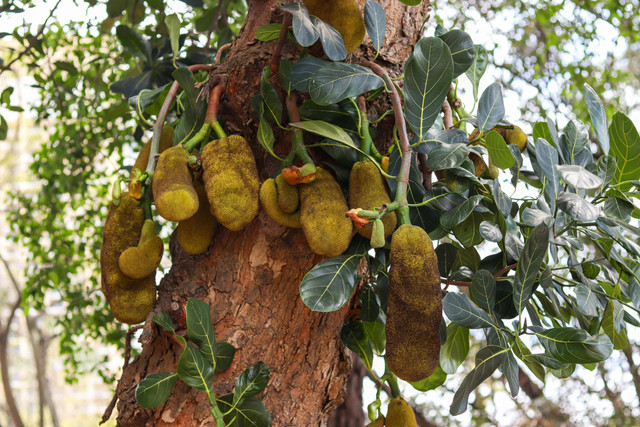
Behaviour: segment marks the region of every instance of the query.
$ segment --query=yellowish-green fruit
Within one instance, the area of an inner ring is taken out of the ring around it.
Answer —
[[[275,183],[277,190],[277,202],[279,207],[282,212],[290,214],[299,210],[299,192],[297,187],[288,183],[282,174],[278,174],[275,179]]]
[[[478,177],[480,176],[486,171],[487,167],[482,157],[477,154],[473,152],[469,154],[469,158],[473,161],[475,172],[475,176]]]
[[[119,206],[111,203],[103,230],[102,243],[100,258],[101,274],[101,288],[107,299],[111,298],[118,290],[135,287],[137,281],[124,275],[119,268],[119,257],[127,248],[137,246],[145,219],[144,210],[136,200],[125,193],[121,195]]]
[[[348,53],[355,51],[363,41],[365,33],[365,26],[362,14],[355,0],[303,0],[310,14],[319,18],[333,26],[341,35]]]
[[[417,421],[413,410],[407,402],[399,396],[391,400],[388,406],[385,424],[386,427],[417,427]]]
[[[348,208],[340,186],[329,172],[321,168],[317,168],[316,178],[313,182],[300,185],[301,220],[302,226],[307,242],[314,253],[330,257],[339,255],[345,251],[349,245],[352,235],[353,228],[351,220],[345,216]]]
[[[303,227],[300,220],[300,211],[289,213],[283,212],[278,202],[279,193],[276,187],[276,182],[274,179],[270,178],[263,183],[260,189],[260,203],[268,216],[278,223],[286,227],[295,228]]]
[[[381,416],[372,422],[371,422],[364,426],[366,427],[384,427],[385,423],[385,417],[383,416]]]
[[[254,156],[246,140],[241,135],[231,135],[231,136],[212,141],[206,145],[201,156],[203,172],[203,178],[208,199],[211,206],[211,212],[222,225],[231,230],[237,231],[241,229],[254,219],[259,209],[259,193],[260,185]]]
[[[199,205],[197,194],[193,186],[191,172],[188,166],[189,153],[181,145],[177,145],[166,150],[159,157],[153,179],[152,188],[157,212],[165,219],[171,221],[183,221],[191,217],[197,212]]]
[[[377,218],[373,222],[372,232],[372,236],[370,240],[370,243],[373,248],[382,248],[385,244],[385,233],[383,221]]]
[[[138,156],[132,169],[130,177],[132,180],[135,176],[134,173],[135,169],[137,169],[144,173],[146,169],[148,163],[152,141],[150,139],[143,147]],[[162,153],[173,145],[174,130],[172,126],[164,125],[162,131],[159,146],[159,153]]]
[[[386,361],[392,372],[405,381],[419,381],[431,375],[438,365],[441,345],[440,328],[442,317],[442,297],[437,257],[433,248],[432,241],[421,227],[405,224],[397,229],[392,236],[390,254],[389,287],[386,333]]]
[[[372,161],[356,162],[351,169],[349,181],[349,207],[352,209],[360,208],[366,210],[373,210],[391,202],[390,198],[387,192],[383,178],[375,164]],[[397,223],[396,215],[393,211],[382,218],[384,226],[384,237],[389,236],[395,228]],[[370,240],[372,236],[372,225],[368,225],[361,229],[357,229],[358,233]]]
[[[489,167],[488,172],[491,177],[491,178],[496,179],[499,177],[500,173],[500,169],[494,165],[492,163],[491,159],[489,159]]]
[[[141,279],[154,273],[161,262],[164,248],[164,244],[161,238],[157,236],[153,236],[140,246],[132,247],[125,250],[119,257],[119,266],[121,271],[127,276],[133,279]]]
[[[504,138],[507,144],[512,144],[517,145],[521,153],[525,151],[527,146],[527,136],[520,127],[514,125],[514,129],[506,129],[505,132]]]
[[[143,322],[155,305],[156,297],[155,277],[152,275],[143,279],[136,281],[136,287],[128,289],[119,289],[109,300],[110,308],[115,318],[122,323],[135,324]]]
[[[197,212],[190,218],[179,223],[177,229],[177,238],[180,245],[184,251],[192,255],[197,255],[205,252],[208,248],[214,236],[217,224],[215,217],[211,214],[210,207],[204,186],[201,182],[195,180],[194,185],[199,201],[199,207]]]

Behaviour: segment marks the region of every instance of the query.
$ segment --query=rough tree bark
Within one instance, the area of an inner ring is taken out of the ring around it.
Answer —
[[[171,249],[172,269],[161,281],[155,312],[167,312],[179,325],[187,298],[198,297],[210,304],[217,339],[230,342],[238,349],[230,370],[216,376],[214,385],[218,395],[231,391],[236,377],[247,367],[262,359],[271,367],[271,379],[262,397],[273,418],[275,426],[309,426],[324,425],[329,415],[341,402],[351,363],[338,337],[347,310],[324,314],[311,312],[299,298],[298,285],[306,272],[321,259],[311,253],[301,232],[279,226],[262,213],[241,232],[231,232],[220,227],[208,252],[199,256],[191,256],[182,252],[172,239]],[[250,107],[250,97],[258,92],[261,69],[269,62],[275,42],[263,43],[255,41],[255,31],[262,25],[283,20],[275,0],[250,0],[246,24],[228,53],[225,62],[212,72],[212,78],[225,83],[227,89],[221,103],[221,118],[228,133],[240,132],[252,142],[261,177],[266,178],[275,170],[276,164],[255,141],[256,118]],[[175,370],[181,349],[152,322],[150,314],[141,336],[142,352],[126,369],[118,387],[118,424],[123,426],[164,425],[199,426],[212,424],[205,393],[193,391],[179,380],[166,404],[147,411],[136,404],[134,395],[137,384],[149,373]],[[403,64],[421,33],[422,26],[430,7],[426,1],[420,6],[409,8],[394,0],[381,0],[387,14],[386,44],[380,57],[383,64],[393,69]],[[362,50],[350,58],[356,61],[361,56],[373,57],[371,44]],[[287,149],[286,135],[274,147],[281,152]],[[283,51],[284,56],[296,55],[288,41]],[[362,7],[366,0],[357,0]]]

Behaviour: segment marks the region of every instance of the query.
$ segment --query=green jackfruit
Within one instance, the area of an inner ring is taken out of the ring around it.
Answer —
[[[340,186],[329,172],[321,168],[317,168],[316,179],[310,183],[299,186],[301,209],[301,221],[303,230],[308,243],[314,253],[331,257],[339,255],[345,251],[349,245],[352,235],[353,228],[351,220],[345,216],[348,208]]]
[[[503,136],[507,144],[515,144],[519,149],[521,153],[525,151],[527,146],[527,141],[528,137],[520,127],[514,125],[514,129],[506,129]]]
[[[303,0],[310,14],[319,18],[333,26],[341,35],[348,53],[354,52],[359,47],[363,40],[365,35],[365,25],[363,17],[356,0]]]
[[[161,238],[155,234],[155,223],[151,220],[146,220],[142,230],[140,240],[137,246],[127,248],[119,257],[119,268],[127,277],[134,279],[142,279],[154,273],[159,265],[161,261],[164,249],[164,244]]]
[[[275,183],[277,190],[277,202],[282,212],[290,214],[299,210],[299,191],[297,187],[288,183],[282,174],[278,174],[275,179]]]
[[[192,183],[191,171],[188,166],[189,153],[182,146],[178,145],[164,151],[159,157],[153,178],[152,187],[156,209],[159,215],[170,221],[183,221],[193,216],[197,211],[199,206],[197,194]]]
[[[212,213],[221,224],[227,228],[234,231],[240,230],[255,218],[259,209],[259,194],[260,184],[255,160],[249,145],[241,135],[232,135],[228,137],[212,141],[205,146],[202,155],[203,178]]]
[[[365,427],[384,427],[385,423],[385,418],[384,416],[380,416],[375,420],[365,425]]]
[[[390,427],[417,427],[417,421],[413,410],[407,402],[402,397],[395,397],[390,402],[388,406],[385,422],[385,426]]]
[[[267,215],[280,224],[286,227],[294,228],[298,228],[302,227],[300,220],[300,211],[292,213],[286,213],[282,211],[278,202],[278,192],[276,188],[276,181],[270,178],[263,183],[260,189],[260,202]]]
[[[194,185],[199,201],[199,208],[195,215],[188,219],[179,223],[177,229],[177,238],[180,245],[184,251],[192,255],[197,255],[205,252],[208,248],[214,236],[217,225],[217,221],[211,213],[209,204],[204,186],[201,182],[195,180]]]
[[[440,326],[442,319],[442,297],[437,257],[433,248],[432,241],[421,227],[405,224],[397,229],[392,236],[390,254],[389,287],[386,333],[386,360],[391,371],[404,381],[419,381],[431,375],[439,364],[439,359],[441,342],[440,335]]]
[[[138,156],[132,168],[130,176],[131,179],[135,178],[134,171],[135,169],[139,169],[143,173],[145,172],[148,162],[150,153],[151,145],[152,140],[149,140],[143,147]],[[173,145],[174,131],[173,127],[165,125],[162,130],[159,147],[159,153],[162,153]]]
[[[372,161],[356,162],[351,169],[349,181],[349,206],[351,209],[360,208],[366,210],[372,210],[376,207],[380,207],[391,202],[390,198],[387,192],[383,178],[375,164]],[[397,223],[396,214],[392,212],[383,216],[382,221],[384,225],[384,237],[389,236],[395,228]],[[372,226],[371,224],[361,229],[357,228],[358,233],[367,239],[371,239],[372,233]]]
[[[156,293],[155,278],[153,274],[143,279],[136,281],[136,287],[129,289],[119,289],[109,300],[110,309],[117,320],[123,323],[131,324],[135,324],[143,322],[155,305],[156,297]]]

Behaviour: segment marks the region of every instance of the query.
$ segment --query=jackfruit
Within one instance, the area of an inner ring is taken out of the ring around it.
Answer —
[[[440,326],[442,319],[442,297],[437,257],[433,248],[432,241],[421,227],[405,224],[397,229],[392,236],[390,254],[389,287],[386,333],[386,361],[392,372],[405,381],[419,381],[431,375],[438,365],[441,345]]]
[[[191,172],[188,166],[189,153],[180,145],[165,150],[159,157],[153,178],[152,187],[156,209],[159,215],[170,221],[183,221],[193,216],[197,211],[199,206],[197,194],[193,186]]]
[[[385,426],[390,427],[417,427],[417,421],[413,410],[407,402],[402,397],[395,397],[390,402],[388,406],[385,422]]]
[[[282,174],[278,174],[275,179],[275,185],[277,189],[277,203],[282,212],[290,214],[298,211],[299,205],[299,192],[297,187],[288,183]]]
[[[359,47],[363,40],[365,35],[365,25],[363,17],[356,0],[303,0],[310,14],[319,18],[333,26],[341,35],[348,53],[352,53]]]
[[[263,183],[260,189],[260,202],[268,216],[278,223],[286,227],[297,228],[302,227],[300,220],[300,211],[292,213],[286,213],[282,211],[278,202],[278,196],[279,194],[276,188],[276,180],[270,178]]]
[[[211,212],[204,185],[200,181],[195,181],[194,185],[199,201],[199,208],[195,215],[188,219],[179,223],[177,229],[177,238],[180,245],[184,251],[192,255],[197,255],[205,252],[208,248],[214,236],[217,225],[217,221]]]
[[[380,207],[391,202],[390,198],[387,192],[383,178],[375,164],[370,161],[356,162],[351,169],[349,180],[349,207],[353,209],[360,208],[367,210],[374,210],[375,207]],[[382,219],[384,226],[384,237],[389,236],[395,228],[397,223],[396,214],[392,212],[385,215]],[[358,233],[367,239],[371,239],[372,233],[372,225],[368,225],[361,229],[357,229]]]
[[[132,324],[142,323],[154,306],[156,299],[156,293],[155,278],[153,274],[143,279],[137,280],[135,288],[125,289],[119,289],[109,300],[110,309],[117,320],[123,323]]]
[[[478,177],[480,176],[486,171],[487,167],[482,157],[477,154],[473,152],[469,154],[469,158],[473,161],[475,173],[475,176]]]
[[[375,219],[373,225],[372,232],[372,236],[370,240],[370,243],[373,248],[380,248],[384,246],[386,242],[385,243],[384,226],[383,221],[379,219]]]
[[[135,177],[134,171],[137,169],[144,173],[148,163],[152,141],[150,139],[143,147],[138,156],[131,170],[130,179],[134,179]],[[173,145],[174,131],[173,127],[165,125],[162,129],[159,146],[159,154],[163,152]]]
[[[349,245],[352,235],[353,227],[350,219],[345,216],[348,208],[340,186],[329,172],[321,168],[317,168],[316,179],[310,183],[299,186],[301,210],[301,221],[303,230],[308,243],[314,253],[331,257],[339,255],[345,251]]]
[[[260,185],[257,168],[253,154],[246,140],[241,135],[231,135],[231,136],[212,141],[204,147],[202,157],[203,178],[208,199],[211,206],[211,212],[222,225],[231,230],[236,231],[241,229],[254,219],[259,209],[259,193]]]
[[[365,425],[365,427],[384,427],[385,423],[385,418],[384,416],[380,416],[375,420]]]
[[[519,126],[514,126],[514,129],[498,128],[493,128],[485,132],[485,134],[492,130],[498,132],[503,138],[507,144],[512,144],[517,145],[521,153],[525,151],[527,146],[527,141],[528,137],[524,132]],[[479,137],[479,129],[475,129],[469,136],[469,142]]]
[[[137,246],[127,248],[119,257],[119,268],[125,275],[133,279],[142,279],[154,273],[158,267],[161,261],[164,249],[164,244],[161,238],[155,234],[155,223],[151,220],[146,220],[143,226],[140,239]]]

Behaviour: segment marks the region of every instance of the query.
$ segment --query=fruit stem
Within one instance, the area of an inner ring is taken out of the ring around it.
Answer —
[[[302,130],[297,128],[292,128],[292,138],[291,151],[305,164],[314,164],[313,160],[310,157],[304,144]],[[291,93],[287,96],[285,104],[289,115],[289,121],[295,123],[301,121],[297,105],[297,97],[295,93]]]
[[[389,372],[386,373],[387,381],[390,387],[392,395],[391,398],[397,397],[401,397],[401,392],[398,383],[397,378],[394,374],[389,371]]]
[[[373,143],[370,133],[369,126],[370,123],[368,119],[366,105],[364,96],[360,96],[358,99],[358,109],[360,110],[362,139],[361,150],[363,151],[359,155],[360,161],[367,161],[368,159],[367,155],[374,157],[379,163],[383,157],[378,151]]]
[[[211,129],[211,124],[206,122],[197,134],[184,144],[184,147],[187,152],[191,153],[201,142],[207,138]]]
[[[225,88],[225,86],[221,84],[214,86],[209,95],[207,109],[205,119],[205,124],[212,124],[216,122],[219,108],[220,97]]]
[[[211,126],[214,131],[219,139],[227,138],[227,136],[218,121],[214,121],[212,124],[211,122]]]

